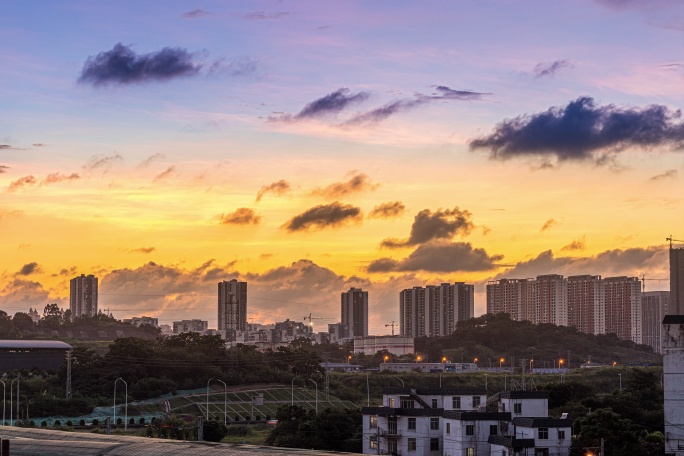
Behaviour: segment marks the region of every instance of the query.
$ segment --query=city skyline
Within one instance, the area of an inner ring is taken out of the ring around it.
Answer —
[[[147,314],[163,323],[197,317],[217,328],[216,282],[234,279],[250,283],[249,316],[256,322],[298,319],[313,312],[321,326],[339,321],[339,293],[354,287],[369,292],[369,334],[385,334],[385,324],[398,320],[397,300],[401,290],[432,283],[474,283],[475,316],[485,313],[487,281],[550,274],[646,277],[646,291],[669,290],[668,247],[665,236],[684,239],[684,199],[683,46],[684,14],[676,1],[583,0],[571,3],[526,2],[326,3],[300,1],[119,3],[103,5],[71,0],[37,7],[7,4],[0,22],[0,188],[0,258],[0,308],[11,314],[54,302],[69,308],[69,280],[79,274],[98,276],[98,305],[123,319]]]

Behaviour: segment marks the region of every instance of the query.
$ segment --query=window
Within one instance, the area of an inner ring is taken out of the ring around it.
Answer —
[[[473,408],[479,407],[480,405],[480,396],[473,396],[472,400]]]
[[[378,425],[377,416],[370,416],[370,428],[377,428]]]
[[[370,439],[369,444],[369,448],[372,449],[377,449],[378,447],[377,436],[371,436]]]
[[[411,409],[414,408],[414,400],[411,398],[401,398],[400,401],[400,407],[403,408]]]
[[[558,439],[560,440],[564,440],[565,438],[565,431],[563,430],[559,430],[558,433]]]
[[[439,430],[439,417],[431,417],[430,420],[430,430]]]
[[[416,428],[416,418],[408,418],[408,430],[415,430]]]
[[[514,403],[514,413],[517,414],[521,414],[522,412],[522,403]]]
[[[548,428],[539,428],[538,431],[538,438],[541,440],[548,440],[549,436],[549,432]]]
[[[407,443],[407,450],[410,451],[416,451],[416,438],[408,438]]]
[[[456,396],[452,398],[452,407],[454,410],[458,410],[461,409],[461,397]]]
[[[389,406],[390,408],[394,408],[395,406],[395,398],[389,398]]]
[[[466,448],[466,456],[475,456],[474,448]]]
[[[473,436],[474,434],[474,425],[470,424],[468,425],[466,425],[466,436]]]
[[[431,438],[430,441],[430,451],[439,451],[439,438]]]
[[[438,408],[438,401],[437,399],[433,399],[431,400],[432,408]]]
[[[446,424],[446,434],[450,434],[450,424],[448,421]]]
[[[498,433],[498,427],[495,423],[494,425],[490,425],[489,435],[497,435]]]

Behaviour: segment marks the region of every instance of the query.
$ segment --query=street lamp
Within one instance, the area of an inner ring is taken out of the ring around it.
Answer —
[[[315,384],[316,393],[315,398],[315,405],[316,415],[318,412],[318,391],[317,382],[311,379],[309,379],[311,382]]]
[[[504,361],[505,361],[503,357],[502,358],[501,357],[499,361],[500,363],[500,370],[502,367],[502,365]]]
[[[350,364],[352,359],[352,355],[349,355],[347,358],[348,364]]]
[[[422,358],[419,354],[416,359],[416,362],[421,362],[422,360]]]
[[[384,363],[388,363],[387,362],[389,359],[389,355],[385,355],[384,358]]]
[[[13,424],[13,420],[12,418],[13,412],[13,401],[12,403],[13,385],[16,380],[17,382],[17,417],[19,413],[19,386],[21,375],[22,374],[18,374],[17,378],[16,378],[11,382],[10,393],[11,404],[10,409],[10,426],[14,425]]]
[[[404,381],[399,377],[394,377],[397,379],[400,381],[401,381],[402,385],[402,387],[405,387]]]
[[[125,407],[124,426],[124,430],[127,431],[127,382],[120,377],[115,380],[114,388],[113,407],[114,424],[116,424],[116,390],[117,384],[119,380],[123,382],[125,386]]]
[[[490,370],[492,366],[491,360],[490,358],[486,358],[488,359]]]
[[[622,384],[621,377],[621,373],[618,374],[619,378],[619,388],[621,392],[622,390]]]
[[[215,378],[211,377],[207,382],[206,391],[206,419],[208,422],[209,418],[209,386],[210,382]]]
[[[478,362],[478,358],[474,358],[474,363],[477,364]]]
[[[293,407],[294,403],[294,381],[298,376],[299,375],[294,375],[296,376],[292,379],[291,386],[291,404]]]
[[[6,398],[6,385],[4,381],[0,380],[1,383],[2,381],[3,387],[3,417],[2,426],[6,425],[5,424],[5,412],[6,402],[5,404]]]
[[[442,363],[446,363],[447,359],[446,357],[442,357]]]
[[[223,384],[224,388],[224,426],[228,425],[227,424],[227,388],[226,383],[219,379],[216,380]]]

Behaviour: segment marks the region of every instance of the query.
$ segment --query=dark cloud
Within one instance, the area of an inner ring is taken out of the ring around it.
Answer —
[[[340,112],[350,105],[354,103],[365,101],[370,95],[366,92],[361,92],[350,94],[349,88],[341,88],[306,105],[296,116],[286,115],[280,118],[284,120],[297,120],[323,117],[331,114],[335,114]]]
[[[153,252],[156,251],[156,247],[140,247],[142,248],[131,249],[126,252],[133,253],[139,253],[148,254]]]
[[[64,181],[68,181],[80,179],[79,173],[73,173],[68,175],[64,175],[59,173],[51,173],[44,178],[40,183],[40,185],[47,185],[56,183]]]
[[[123,161],[123,157],[118,154],[108,156],[102,155],[95,155],[90,158],[83,166],[84,169],[89,170],[93,170],[102,169],[107,170],[115,163]]]
[[[181,15],[185,18],[192,19],[207,16],[213,14],[201,9],[202,8],[197,8],[190,11],[186,12]]]
[[[404,204],[398,201],[391,202],[383,203],[382,204],[375,206],[373,210],[369,213],[368,218],[387,218],[396,217],[404,213],[406,208]]]
[[[32,186],[38,183],[38,181],[33,175],[27,175],[29,176],[24,176],[16,180],[11,182],[8,187],[8,191],[12,192],[20,188],[27,186]]]
[[[202,66],[194,61],[194,56],[185,49],[166,47],[157,52],[137,55],[130,47],[117,43],[112,50],[100,53],[94,57],[89,57],[85,63],[78,81],[96,86],[111,84],[118,84],[122,85],[152,81],[163,81],[178,77],[195,75],[199,72]]]
[[[446,99],[449,100],[479,100],[488,95],[492,95],[489,93],[484,93],[467,90],[456,90],[444,85],[440,85],[435,87],[436,92],[429,96],[420,96],[423,98],[434,100]]]
[[[374,125],[382,121],[395,114],[410,110],[418,106],[427,102],[425,99],[404,99],[391,102],[383,106],[364,113],[357,114],[342,124],[344,126]]]
[[[168,168],[154,177],[153,181],[156,182],[165,178],[168,177],[173,174],[175,170],[175,166],[169,166]]]
[[[525,115],[505,120],[497,125],[491,135],[472,140],[469,145],[471,150],[489,149],[491,158],[503,160],[520,156],[534,156],[542,158],[554,155],[558,161],[573,160],[593,160],[598,164],[605,164],[607,155],[631,147],[648,148],[658,146],[671,146],[678,149],[684,146],[684,124],[676,122],[681,118],[681,111],[672,111],[661,105],[652,105],[642,108],[621,108],[614,105],[598,106],[591,97],[581,97],[564,107],[554,107],[545,112],[531,115]]]
[[[534,76],[538,78],[548,76],[552,76],[564,69],[570,69],[574,67],[572,63],[566,60],[556,60],[558,61],[550,62],[539,63],[534,67],[533,72]]]
[[[138,166],[139,168],[143,168],[148,167],[151,163],[155,161],[164,159],[165,155],[161,153],[157,153],[150,156],[141,162]]]
[[[280,179],[282,180],[277,181],[265,186],[262,186],[259,190],[256,197],[256,202],[260,201],[265,194],[271,193],[277,196],[281,196],[290,191],[292,189],[288,181]]]
[[[311,229],[321,229],[329,227],[337,227],[353,221],[360,221],[362,217],[360,208],[349,205],[342,204],[337,202],[326,205],[321,205],[313,207],[294,217],[282,226],[286,230],[291,232],[304,231]]]
[[[281,19],[291,15],[291,12],[283,12],[269,13],[262,11],[256,11],[252,12],[245,13],[242,17],[245,19],[252,20],[265,20],[269,19],[274,20]]]
[[[4,173],[11,168],[8,166],[4,165],[0,165],[0,173]]]
[[[543,232],[551,228],[557,224],[558,223],[555,219],[551,218],[553,219],[548,219],[541,228],[539,232]]]
[[[415,217],[410,234],[408,239],[402,240],[389,238],[382,241],[382,247],[397,248],[417,245],[425,243],[435,239],[450,239],[457,234],[464,236],[470,234],[474,226],[471,220],[472,214],[468,211],[456,207],[453,209],[448,209],[444,210],[440,209],[433,213],[428,209],[420,211]]]
[[[246,225],[258,225],[261,221],[262,217],[256,213],[253,209],[247,208],[239,208],[232,213],[226,214],[221,214],[215,217],[215,219],[219,220],[221,224]]]
[[[584,250],[586,247],[586,242],[584,237],[580,238],[582,239],[578,239],[574,240],[569,244],[562,247],[561,251],[569,251]]]
[[[26,264],[14,275],[20,275],[27,276],[41,271],[40,267],[37,262],[33,262]]]
[[[355,173],[347,182],[338,182],[331,184],[324,188],[312,190],[312,194],[319,195],[332,199],[338,198],[350,194],[369,190],[373,190],[377,188],[379,184],[373,184],[365,173]]]
[[[665,179],[673,178],[677,178],[678,174],[678,170],[674,169],[668,169],[664,173],[657,175],[653,176],[648,180],[655,181]]]
[[[77,269],[74,265],[74,267],[68,268],[69,269],[65,268],[60,269],[59,273],[50,275],[53,277],[64,276],[72,276],[76,274],[77,273]]]
[[[503,255],[489,255],[484,249],[472,247],[470,243],[457,242],[453,243],[438,241],[418,246],[408,257],[401,260],[396,260],[388,258],[381,258],[371,262],[367,268],[367,272],[371,273],[384,272],[400,272],[417,271],[440,272],[458,272],[487,271],[497,267],[496,263],[502,259]]]

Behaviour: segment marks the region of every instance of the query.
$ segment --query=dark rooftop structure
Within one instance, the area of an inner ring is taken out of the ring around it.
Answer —
[[[511,421],[511,412],[488,412],[470,411],[448,410],[443,413],[444,418],[465,421],[483,421],[487,420],[506,421]]]
[[[446,387],[418,388],[414,390],[409,387],[388,387],[383,389],[383,394],[408,394],[415,393],[419,395],[430,395],[453,396],[482,395],[486,395],[488,391],[484,388],[462,388]]]
[[[0,340],[0,372],[5,372],[18,369],[31,369],[38,368],[44,370],[58,369],[65,361],[66,353],[72,349],[72,346],[64,342],[59,341],[41,340]]]
[[[515,390],[511,391],[503,391],[499,394],[501,398],[512,399],[548,399],[549,395],[548,391],[542,391],[544,390],[536,391],[528,391]]]
[[[572,420],[570,419],[537,418],[525,417],[513,418],[513,424],[516,426],[520,426],[532,428],[546,427],[551,428],[572,427]]]

